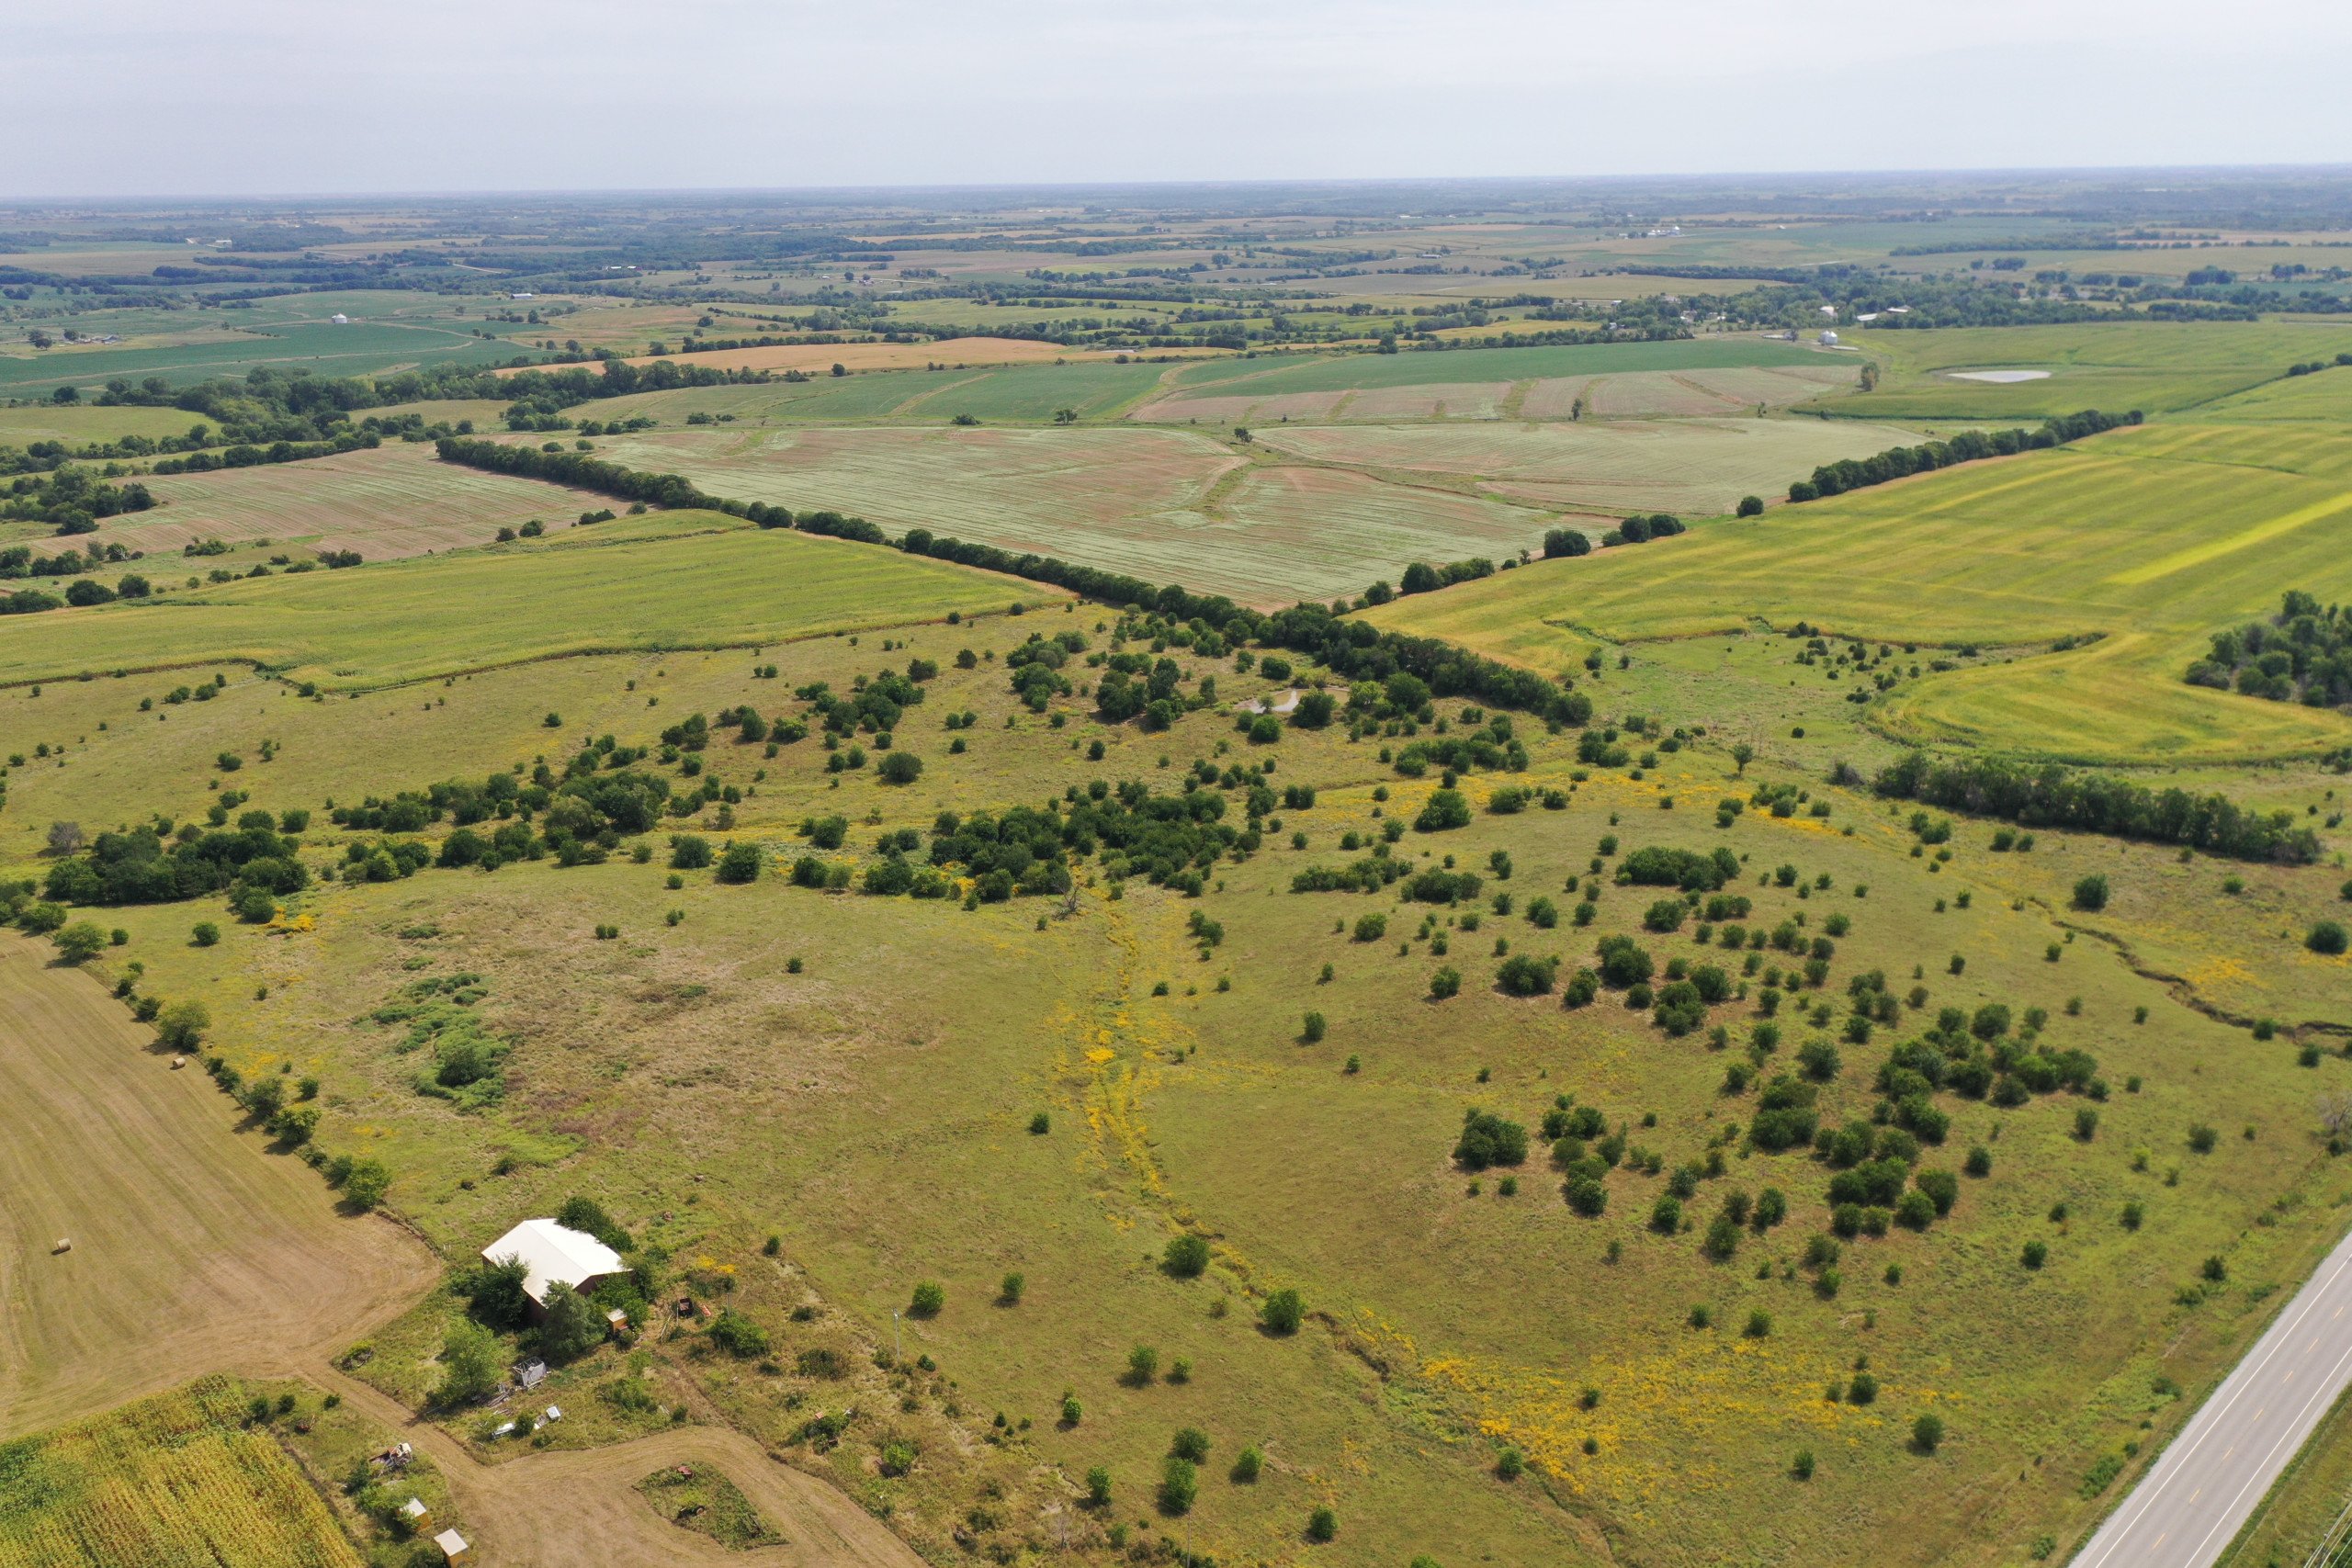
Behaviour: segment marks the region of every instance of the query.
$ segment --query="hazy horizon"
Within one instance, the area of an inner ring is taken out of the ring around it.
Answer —
[[[2186,4],[2103,1],[2055,10],[2000,0],[1966,14],[1813,0],[1762,8],[1697,0],[1668,28],[1631,9],[1479,0],[1447,9],[1306,0],[1275,15],[1229,0],[1173,11],[1062,0],[1009,0],[981,11],[923,0],[885,0],[856,12],[739,0],[682,0],[655,13],[611,0],[525,0],[484,29],[476,9],[437,0],[383,9],[237,0],[198,13],[153,0],[124,0],[101,17],[40,0],[0,19],[0,47],[18,66],[0,111],[0,198],[20,200],[945,188],[1444,179],[1583,179],[1781,175],[2312,166],[2352,162],[2352,119],[2315,115],[2352,40],[2352,9],[2297,0],[2267,12],[2260,35],[2213,34]]]

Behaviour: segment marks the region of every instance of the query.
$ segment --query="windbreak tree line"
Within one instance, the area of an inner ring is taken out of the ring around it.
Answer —
[[[1964,431],[1947,440],[1888,449],[1865,459],[1845,459],[1817,468],[1810,479],[1793,482],[1788,491],[1791,502],[1811,501],[1973,460],[2057,446],[2115,428],[2141,424],[2143,416],[2137,409],[2119,416],[2090,410],[2051,420],[2036,431],[2015,428],[1995,432]]]

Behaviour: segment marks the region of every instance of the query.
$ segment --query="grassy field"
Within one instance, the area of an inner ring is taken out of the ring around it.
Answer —
[[[837,364],[851,371],[924,369],[937,364],[953,369],[1069,360],[1078,363],[1111,357],[1106,351],[1074,350],[1049,341],[978,335],[913,343],[820,343],[679,353],[667,355],[681,364],[717,369],[826,372]],[[745,335],[758,335],[754,323],[741,323]],[[653,355],[637,355],[629,363],[651,364]]]
[[[1814,406],[1840,414],[1902,419],[1945,418],[2031,421],[2091,407],[2116,412],[2136,408],[2153,415],[2195,410],[2283,377],[2290,364],[2327,358],[2352,347],[2352,322],[2268,321],[2245,323],[2168,323],[2140,321],[2040,327],[1852,333],[1849,340],[1888,366],[1876,391],[1831,393]],[[2046,370],[2046,378],[2002,384],[1955,379],[1951,371],[2005,368]]]
[[[1411,560],[1511,556],[1539,547],[1543,532],[1564,513],[1583,514],[1596,536],[1626,511],[1721,512],[1749,492],[1774,495],[1820,462],[1878,451],[1892,440],[1887,428],[1842,422],[1753,420],[1284,428],[1266,431],[1253,448],[1173,429],[758,428],[665,430],[600,440],[600,453],[632,467],[683,473],[713,494],[860,514],[896,533],[918,526],[1022,551],[1032,550],[1264,604],[1358,593],[1375,578],[1394,581]]]
[[[12,617],[0,627],[0,683],[62,678],[82,671],[241,660],[330,689],[364,688],[569,653],[635,648],[741,646],[833,634],[1054,599],[1052,590],[881,549],[791,533],[727,532],[560,550],[492,551],[181,590],[156,601]]]
[[[612,508],[609,498],[438,462],[430,445],[399,443],[301,462],[154,478],[144,481],[162,507],[109,520],[93,538],[153,555],[177,556],[184,545],[217,538],[231,544],[302,546],[306,552],[356,550],[373,562],[492,543],[497,529],[537,519],[560,528],[582,512]],[[199,558],[187,564],[200,569],[221,563]]]
[[[1109,417],[1156,388],[1172,367],[1137,362],[1124,365],[1096,360],[1057,365],[863,372],[840,378],[823,376],[803,383],[772,383],[639,394],[599,402],[599,412],[606,418],[645,414],[673,423],[694,412],[734,415],[738,420],[766,422],[869,421],[885,418],[921,418],[924,423],[945,423],[958,412],[993,420],[1046,423],[1065,406],[1089,421]]]
[[[110,442],[130,434],[153,438],[185,434],[194,423],[202,423],[197,416],[177,409],[70,407],[47,402],[0,408],[0,445],[24,446],[37,441],[62,441],[74,446]]]
[[[0,1450],[0,1563],[11,1568],[114,1568],[131,1563],[204,1563],[224,1568],[360,1568],[361,1560],[328,1509],[271,1436],[243,1425],[240,1392],[224,1378],[213,1380]]]
[[[1720,524],[1659,545],[1549,564],[1375,611],[1378,623],[1448,638],[1549,671],[1570,668],[1596,647],[1810,623],[1842,635],[1905,644],[2007,646],[2001,661],[1908,682],[1878,702],[1872,715],[1897,736],[2101,761],[2156,762],[2333,750],[2352,738],[2347,716],[2187,686],[2179,677],[2215,630],[2274,610],[2284,588],[2301,585],[2327,601],[2352,587],[2343,539],[2352,521],[2352,439],[2326,431],[2160,424],[1773,512],[1762,522]],[[2099,636],[2074,651],[2046,651],[2055,637]]]
[[[176,385],[223,376],[235,377],[259,366],[321,376],[366,376],[451,364],[485,364],[514,357],[514,344],[481,338],[450,325],[355,321],[340,326],[316,321],[271,326],[266,330],[239,333],[233,340],[190,344],[176,347],[64,348],[0,355],[0,395],[35,395],[62,385],[91,389],[118,376],[136,381],[157,375]]]
[[[667,1351],[710,1413],[781,1445],[815,1408],[868,1411],[817,1465],[922,1546],[975,1506],[1017,1522],[1057,1498],[1036,1479],[1107,1465],[1119,1503],[1109,1517],[1068,1517],[1074,1542],[1100,1552],[1110,1520],[1182,1541],[1148,1496],[1175,1427],[1209,1435],[1192,1539],[1222,1558],[1290,1558],[1310,1507],[1335,1506],[1347,1550],[1368,1560],[1705,1562],[1734,1535],[1758,1562],[1820,1562],[1867,1538],[1875,1562],[2007,1563],[2097,1514],[2077,1490],[2102,1455],[2178,1420],[2158,1376],[2194,1393],[2330,1229],[2341,1181],[2304,1110],[2347,1069],[2214,1022],[2133,969],[2180,945],[2200,954],[2188,995],[2321,1020],[2352,1006],[2352,978],[2280,937],[2335,897],[2329,872],[2256,870],[2257,920],[2212,906],[2221,866],[2047,832],[2030,855],[1989,853],[1985,824],[1962,824],[1951,863],[1909,859],[1910,832],[1871,802],[1828,791],[1829,815],[1712,826],[1703,805],[1747,790],[1720,752],[1685,749],[1637,780],[1604,771],[1559,811],[1494,817],[1400,848],[1478,867],[1505,849],[1522,899],[1584,872],[1603,834],[1792,863],[1830,888],[1748,887],[1759,921],[1849,917],[1830,992],[1850,973],[1928,970],[1928,1005],[2046,1007],[2051,1038],[2093,1050],[2114,1089],[2087,1144],[2065,1096],[2004,1111],[1961,1100],[1940,1165],[1983,1142],[1996,1164],[1928,1234],[1852,1243],[1836,1299],[1823,1299],[1797,1255],[1826,1221],[1817,1164],[1720,1144],[1751,1104],[1718,1092],[1727,1055],[1613,1005],[1572,1011],[1494,992],[1492,942],[1586,963],[1594,933],[1637,927],[1645,889],[1608,889],[1589,931],[1439,908],[1442,957],[1393,898],[1290,894],[1291,874],[1427,796],[1340,733],[1292,731],[1272,750],[1280,780],[1320,794],[1195,903],[1140,886],[1082,887],[1071,914],[721,886],[654,864],[446,874],[305,894],[316,931],[285,939],[233,925],[217,948],[185,946],[186,907],[122,912],[147,989],[205,999],[242,1071],[300,1056],[325,1082],[330,1147],[361,1139],[396,1170],[393,1203],[450,1255],[582,1190],[660,1241],[684,1273],[733,1269],[725,1299],[769,1329],[779,1372]],[[593,660],[478,676],[419,704],[288,705],[245,685],[171,721],[218,726],[141,760],[133,681],[46,688],[47,727],[88,737],[59,769],[11,780],[32,820],[77,797],[125,816],[178,755],[266,722],[283,732],[280,760],[247,774],[272,808],[497,766],[546,746],[537,706],[637,742],[676,710],[759,701],[906,658],[831,638],[783,649],[784,679],[760,682],[740,654]],[[1211,755],[1227,731],[1207,713],[1162,736],[1026,714],[989,663],[944,673],[901,734],[932,765],[907,791],[828,773],[815,747],[711,753],[718,776],[749,786],[734,831],[785,860],[802,816],[840,810],[868,836],[1098,775],[1160,782],[1154,758]],[[1445,1160],[1465,1104],[1533,1122],[1559,1092],[1601,1107],[1672,1166],[1719,1146],[1730,1168],[1701,1190],[1784,1189],[1791,1221],[1721,1265],[1645,1224],[1667,1178],[1620,1168],[1601,1220],[1571,1215],[1537,1156],[1510,1198]],[[505,1100],[473,1117],[424,1096],[373,1010],[415,978],[477,975],[485,1021],[515,1043]],[[919,1279],[944,1284],[946,1310],[899,1330],[941,1377],[808,1374],[801,1352],[831,1348],[856,1368]],[[915,628],[915,652],[1005,651],[1039,623]],[[1862,1113],[1886,1034],[1823,1089],[1829,1118]],[[1315,1314],[1295,1339],[1249,1326],[1263,1293],[1290,1285]],[[1154,1265],[1180,1229],[1212,1238],[1208,1276],[1174,1281]],[[2097,867],[2118,889],[2102,917],[2060,916],[2072,879]],[[1185,1382],[1120,1381],[1135,1343],[1193,1363]],[[1906,1452],[1901,1436],[1923,1409],[1943,1413],[1954,1436],[1933,1460]],[[1532,783],[1569,786],[1571,740],[1533,736]],[[2216,1251],[2232,1283],[2193,1310],[2171,1296]],[[1861,1356],[1882,1385],[1871,1406],[1822,1398]],[[972,750],[946,755],[933,710],[969,708]],[[910,1475],[877,1479],[872,1458],[889,1442],[914,1445]],[[1384,912],[1388,940],[1358,943],[1332,923]],[[1443,963],[1469,981],[1451,1002],[1421,999]],[[1205,962],[1185,927],[1194,910],[1224,928]],[[1268,1461],[1255,1483],[1224,1478],[1245,1443]],[[2181,1141],[2200,1118],[2230,1133],[2209,1156]],[[1505,1445],[1534,1467],[1515,1483],[1487,1473]],[[1237,698],[1263,682],[1193,659]],[[1329,1021],[1319,1046],[1296,1043],[1302,1008]],[[1800,1447],[1818,1457],[1811,1483],[1783,1473]],[[2033,1238],[2053,1248],[2041,1271],[2015,1261]],[[1025,1276],[1019,1305],[997,1303],[1005,1271]],[[2112,1218],[2130,1201],[2151,1216],[2135,1234]],[[1717,1011],[1743,1037],[1752,1003]],[[949,1427],[998,1434],[967,1451]]]

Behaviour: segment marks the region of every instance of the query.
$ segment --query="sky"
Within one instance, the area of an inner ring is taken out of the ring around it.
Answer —
[[[2167,0],[1977,0],[1966,6],[1899,0],[1684,0],[1673,5],[1508,0],[0,0],[0,197],[763,187],[2352,163],[2352,116],[2341,108],[2341,67],[2352,54],[2352,6],[2336,0],[2277,0],[2242,28],[2232,7]]]

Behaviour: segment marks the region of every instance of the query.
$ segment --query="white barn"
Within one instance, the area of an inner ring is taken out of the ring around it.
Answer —
[[[548,1289],[560,1282],[585,1293],[605,1279],[625,1271],[626,1265],[616,1253],[591,1235],[561,1225],[552,1219],[540,1218],[523,1221],[481,1250],[483,1259],[493,1262],[518,1257],[526,1267],[526,1292],[533,1303],[544,1309]]]

